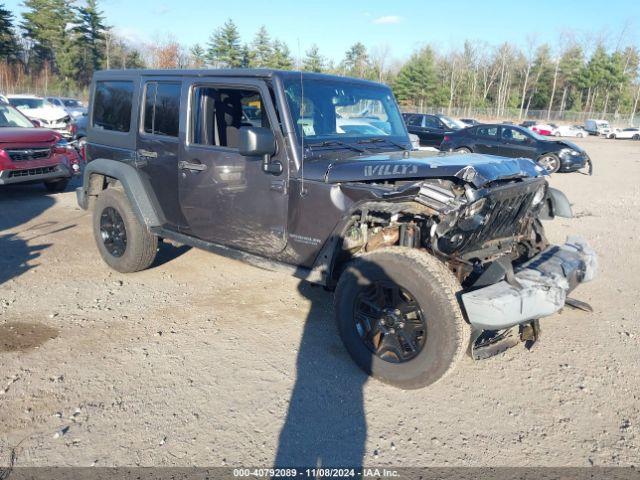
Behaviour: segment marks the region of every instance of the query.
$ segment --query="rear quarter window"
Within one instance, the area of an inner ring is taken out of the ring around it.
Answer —
[[[94,97],[92,126],[98,129],[119,132],[129,132],[131,127],[132,105],[134,86],[132,81],[119,81],[98,81],[96,85]]]

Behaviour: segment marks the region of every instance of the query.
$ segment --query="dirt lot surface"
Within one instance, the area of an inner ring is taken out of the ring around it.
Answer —
[[[566,310],[542,321],[544,339],[530,352],[520,346],[480,363],[465,357],[455,372],[431,388],[405,392],[369,379],[350,361],[337,335],[332,316],[332,297],[320,288],[311,287],[281,273],[270,272],[198,250],[164,245],[158,266],[139,274],[122,275],[108,269],[99,257],[91,235],[90,215],[77,208],[73,192],[48,196],[40,185],[0,190],[0,465],[8,464],[13,447],[17,465],[142,466],[270,466],[275,462],[300,465],[459,466],[532,466],[638,465],[640,454],[640,295],[640,142],[589,138],[581,141],[595,161],[595,175],[557,174],[551,179],[572,201],[576,218],[546,222],[550,240],[561,243],[568,234],[583,234],[600,254],[601,268],[597,280],[580,288],[573,296],[593,304],[595,314]]]

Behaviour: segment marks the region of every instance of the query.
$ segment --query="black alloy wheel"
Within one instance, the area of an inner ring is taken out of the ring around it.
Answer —
[[[404,363],[414,358],[421,352],[425,345],[427,332],[425,317],[418,303],[410,293],[396,284],[385,282],[373,282],[355,298],[354,318],[358,334],[369,350],[379,358],[390,363]]]
[[[112,207],[107,207],[101,212],[100,223],[100,234],[105,248],[113,257],[120,257],[125,253],[127,245],[127,235],[124,220],[116,209]]]

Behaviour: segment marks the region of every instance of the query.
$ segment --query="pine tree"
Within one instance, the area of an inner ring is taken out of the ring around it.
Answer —
[[[363,43],[357,42],[356,44],[352,45],[345,55],[345,59],[343,61],[343,68],[346,75],[365,78],[370,67],[369,60],[366,48]]]
[[[13,25],[13,14],[8,10],[6,10],[4,4],[0,4],[0,59],[5,60],[14,59],[18,53],[18,47]]]
[[[284,70],[289,70],[293,69],[294,62],[289,48],[286,43],[282,42],[279,40],[275,40],[273,43],[273,53],[270,59],[268,66],[272,68]]]
[[[403,103],[408,103],[422,107],[429,105],[438,105],[442,98],[442,94],[439,90],[438,77],[436,68],[435,55],[433,51],[430,47],[426,47],[417,53],[413,54],[409,60],[401,68],[393,85],[394,92],[399,101]]]
[[[306,53],[306,55],[303,61],[303,70],[314,72],[323,72],[325,68],[326,61],[324,57],[320,55],[318,46],[314,43]]]
[[[77,8],[78,24],[75,30],[78,36],[77,40],[79,49],[82,56],[83,69],[81,75],[82,83],[88,84],[94,72],[99,69],[103,63],[105,55],[105,34],[107,30],[105,23],[104,14],[98,9],[97,0],[87,0],[86,6]]]
[[[23,35],[32,41],[33,45],[30,60],[38,70],[46,63],[57,68],[56,54],[67,47],[68,38],[65,26],[73,21],[73,12],[67,0],[25,0],[23,5],[28,10],[23,13],[23,20],[20,26],[24,31]]]
[[[206,53],[200,44],[194,44],[189,51],[190,55],[190,65],[194,68],[203,68],[206,64]]]
[[[211,62],[224,67],[233,68],[239,68],[242,64],[242,47],[240,41],[240,36],[237,27],[233,21],[229,18],[223,26],[219,28],[211,35],[208,46],[208,56]]]
[[[263,68],[269,66],[271,58],[273,54],[273,48],[271,40],[265,26],[262,25],[256,34],[251,46],[251,66],[259,68]]]

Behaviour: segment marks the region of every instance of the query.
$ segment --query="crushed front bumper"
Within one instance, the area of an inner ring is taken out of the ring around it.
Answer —
[[[475,330],[501,330],[555,313],[564,306],[568,294],[579,284],[593,279],[597,271],[597,255],[584,240],[578,237],[569,237],[563,246],[551,246],[516,269],[514,277],[511,281],[504,280],[488,286],[462,294],[461,298],[469,321]]]

